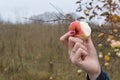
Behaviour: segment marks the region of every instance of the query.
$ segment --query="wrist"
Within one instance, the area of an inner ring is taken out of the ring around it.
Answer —
[[[92,80],[96,80],[100,74],[102,70],[101,71],[101,67],[99,67],[97,71],[95,73],[91,73],[89,74],[88,72],[89,79]]]

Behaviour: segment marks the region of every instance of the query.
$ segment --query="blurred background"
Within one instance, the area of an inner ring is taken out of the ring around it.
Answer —
[[[100,63],[103,69],[109,76],[111,80],[120,80],[120,39],[120,5],[120,1],[118,0],[75,0],[77,1],[71,0],[67,1],[63,0],[46,0],[42,1],[38,0],[30,0],[32,1],[26,0],[1,0],[0,3],[0,80],[86,80],[85,77],[85,72],[83,71],[78,67],[74,65],[70,62],[67,47],[59,41],[59,39],[62,35],[68,31],[69,24],[73,21],[75,20],[84,21],[88,22],[92,30],[92,32],[91,36],[93,40],[95,47],[96,47]]]

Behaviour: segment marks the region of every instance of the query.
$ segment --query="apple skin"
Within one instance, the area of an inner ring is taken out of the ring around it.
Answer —
[[[86,32],[85,31],[83,31],[83,27],[87,27],[82,25],[80,21],[77,21],[78,20],[74,21],[70,24],[70,26],[69,26],[69,31],[72,36],[79,37],[80,39],[85,40],[88,39],[88,38],[90,35],[86,35]],[[91,34],[91,28],[89,27],[90,30],[90,34]],[[86,22],[83,22],[87,24]],[[88,29],[86,28],[86,29]],[[87,26],[88,27],[88,26]]]

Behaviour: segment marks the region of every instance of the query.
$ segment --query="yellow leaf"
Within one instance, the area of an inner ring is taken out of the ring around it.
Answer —
[[[107,3],[110,5],[112,2],[112,0],[107,0]]]
[[[109,12],[105,12],[100,15],[102,16],[108,16],[109,14]]]
[[[53,77],[51,76],[50,75],[49,80],[53,80]]]
[[[87,10],[82,11],[84,12],[85,15],[87,12]]]
[[[105,34],[106,33],[101,33],[97,36],[99,37],[103,37]]]
[[[84,12],[84,14],[88,16],[89,15],[87,10],[82,11]]]
[[[106,62],[105,61],[104,66],[108,67],[106,66],[109,66],[109,64],[110,63]]]
[[[112,17],[112,21],[118,21],[119,17],[117,14],[114,14]]]
[[[79,76],[82,72],[82,70],[80,69],[78,70],[77,71],[77,72]]]
[[[109,57],[111,54],[109,51],[108,53]]]
[[[116,54],[119,58],[120,56],[120,52],[117,52]]]
[[[98,44],[98,47],[102,47],[104,45],[102,44]]]
[[[114,38],[114,36],[110,34],[109,36],[108,34],[108,39],[110,39],[110,40]]]
[[[101,58],[103,58],[103,53],[101,52],[100,51],[98,57]]]
[[[113,32],[117,33],[119,31],[117,29],[113,29]]]
[[[109,55],[105,55],[104,60],[106,61],[110,61],[110,56]]]

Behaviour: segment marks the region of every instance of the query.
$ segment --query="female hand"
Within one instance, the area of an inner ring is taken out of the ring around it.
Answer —
[[[68,50],[71,62],[74,64],[76,64],[78,66],[88,74],[90,78],[90,80],[95,80],[99,75],[101,71],[100,65],[98,59],[96,50],[90,37],[85,41],[84,41],[77,37],[72,37],[68,31],[67,33],[63,35],[60,39],[63,43],[67,44],[69,48]]]

